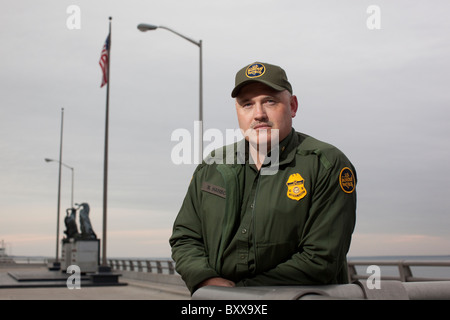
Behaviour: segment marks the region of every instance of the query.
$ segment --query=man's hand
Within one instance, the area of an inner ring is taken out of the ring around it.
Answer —
[[[232,281],[219,277],[214,277],[205,280],[198,285],[197,288],[200,288],[206,286],[212,286],[231,287],[235,287],[235,283]]]

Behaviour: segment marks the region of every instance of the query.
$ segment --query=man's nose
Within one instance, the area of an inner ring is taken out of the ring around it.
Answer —
[[[254,119],[258,121],[267,121],[268,117],[264,107],[261,103],[256,103],[254,110]]]

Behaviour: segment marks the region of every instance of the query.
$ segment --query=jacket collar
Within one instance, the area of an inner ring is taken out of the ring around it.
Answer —
[[[223,147],[214,151],[207,157],[205,159],[206,164],[213,164],[217,158],[221,160],[217,163],[222,163],[233,167],[237,165],[241,165],[249,162],[249,143],[244,138],[234,144]],[[297,147],[300,143],[299,138],[294,128],[292,128],[288,136],[279,143],[278,155],[278,165],[283,165],[291,163],[295,157]],[[273,165],[273,163],[268,163],[263,165],[263,167]],[[272,157],[272,152],[269,152],[268,158]]]
[[[278,149],[278,165],[283,165],[291,163],[295,157],[297,146],[299,145],[299,141],[298,137],[294,128],[292,128],[288,136],[282,140],[279,144]],[[244,142],[245,146],[245,163],[249,161],[249,142],[244,139],[237,143],[238,149],[236,150],[243,150],[238,147],[243,145]],[[262,166],[263,167],[273,166],[275,160],[271,158],[273,154],[273,151],[269,152],[267,157],[272,161],[269,163],[267,163]],[[242,163],[243,158],[239,159],[240,155],[238,152],[235,159],[240,160],[236,163]]]
[[[295,157],[297,147],[299,143],[299,140],[297,135],[295,131],[296,130],[292,128],[290,133],[286,138],[281,141],[279,146],[280,150],[279,163],[281,165],[287,164],[292,162]]]

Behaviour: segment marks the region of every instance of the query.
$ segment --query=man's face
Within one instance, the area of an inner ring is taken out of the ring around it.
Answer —
[[[296,96],[291,95],[287,90],[283,91],[277,91],[261,83],[255,82],[247,85],[241,89],[236,99],[236,108],[239,125],[246,139],[250,142],[258,144],[267,143],[269,151],[271,139],[276,138],[274,135],[278,134],[278,141],[281,141],[291,133],[292,123],[292,119],[296,114],[298,106],[298,102]]]

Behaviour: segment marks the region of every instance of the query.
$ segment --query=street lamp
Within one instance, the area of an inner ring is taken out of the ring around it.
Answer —
[[[65,164],[60,161],[47,158],[43,159],[47,162],[55,162],[59,163],[59,168],[58,189],[57,212],[57,221],[56,244],[56,256],[54,264],[53,262],[53,267],[49,270],[59,270],[60,268],[59,255],[59,242],[60,210],[61,188],[61,166],[63,165],[68,168],[72,170],[72,183],[71,202],[71,206],[73,209],[73,198],[74,172],[74,168],[69,166]],[[62,157],[62,128],[61,131],[61,143],[60,160]]]
[[[167,27],[141,23],[137,27],[140,31],[144,32],[158,29],[164,29],[169,31],[198,46],[200,51],[199,67],[199,128],[200,132],[199,137],[200,141],[199,146],[199,162],[201,163],[203,156],[203,100],[202,95],[203,97],[202,72],[202,40],[196,41],[177,32]]]
[[[72,182],[71,199],[71,208],[73,208],[74,204],[73,196],[74,194],[74,168],[67,165],[61,162],[61,165],[65,166],[67,168],[72,170]],[[55,162],[59,163],[59,161],[57,160],[47,158],[43,159],[47,162]]]

